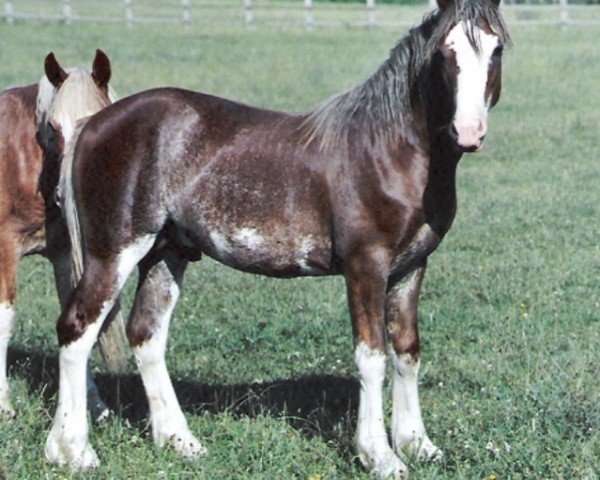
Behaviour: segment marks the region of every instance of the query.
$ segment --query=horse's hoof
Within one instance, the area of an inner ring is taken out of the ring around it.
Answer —
[[[381,479],[408,479],[408,468],[390,449],[390,452],[382,457],[377,459],[365,453],[360,453],[359,458],[361,462],[372,474]]]
[[[83,470],[98,467],[100,463],[97,455],[93,448],[87,443],[81,448],[75,443],[64,443],[54,437],[51,432],[47,440],[45,450],[45,456],[48,462],[63,465],[67,465],[73,470]]]
[[[187,458],[193,459],[204,455],[207,453],[207,449],[189,432],[184,432],[182,433],[174,434],[169,438],[168,445],[179,454]]]
[[[0,417],[11,420],[16,418],[17,414],[15,410],[11,407],[10,402],[3,402],[1,403],[0,404]]]
[[[103,409],[104,410],[91,412],[92,413],[92,417],[95,424],[100,424],[104,422],[112,416],[112,411],[107,407]]]
[[[393,457],[387,458],[379,463],[371,472],[382,479],[408,479],[408,468],[397,456],[393,455]]]
[[[70,462],[70,465],[73,470],[85,470],[98,467],[100,464],[98,457],[94,449],[87,443],[81,455],[77,457],[74,461]]]
[[[419,460],[438,461],[443,461],[443,454],[442,450],[435,446],[431,440],[425,435],[424,437],[411,440],[400,445],[396,446],[396,450],[399,455],[409,455]]]
[[[417,458],[420,460],[426,460],[440,462],[443,460],[443,454],[442,450],[432,443],[428,437],[425,437],[419,446],[417,452]]]

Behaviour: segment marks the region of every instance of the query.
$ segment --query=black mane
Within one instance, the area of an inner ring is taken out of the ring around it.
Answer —
[[[323,102],[310,114],[304,124],[306,144],[316,143],[323,149],[333,146],[343,145],[347,140],[349,130],[354,127],[374,142],[396,138],[400,134],[410,141],[412,134],[412,109],[410,92],[420,72],[448,33],[458,23],[463,22],[468,38],[475,49],[479,50],[479,39],[475,32],[475,27],[483,21],[487,23],[494,34],[498,36],[502,44],[510,45],[510,36],[498,9],[490,0],[458,0],[444,8],[427,14],[420,25],[411,29],[390,52],[389,58],[378,68],[374,74],[362,83]]]

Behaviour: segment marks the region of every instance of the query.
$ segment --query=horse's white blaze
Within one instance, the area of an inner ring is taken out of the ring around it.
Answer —
[[[12,414],[14,413],[11,406],[9,398],[9,389],[7,381],[7,366],[6,362],[8,345],[10,340],[14,323],[14,318],[15,312],[12,304],[5,302],[0,304],[0,412]]]
[[[164,357],[170,320],[175,305],[179,295],[179,287],[173,282],[170,287],[170,302],[166,310],[162,312],[152,336],[141,345],[133,349],[135,357],[147,394],[152,422],[153,439],[158,446],[169,444],[182,455],[189,457],[194,457],[202,454],[206,451],[190,431],[175,394],[167,369]]]
[[[386,365],[386,355],[382,352],[370,348],[364,343],[360,343],[355,349],[355,361],[359,371],[360,379],[360,389],[358,419],[356,430],[356,436],[357,448],[360,460],[375,473],[379,474],[383,477],[401,474],[407,471],[406,467],[394,453],[389,445],[384,423],[383,402],[382,396]]]
[[[466,31],[467,25],[459,23],[449,33],[446,39],[446,46],[454,52],[458,69],[457,84],[456,111],[453,123],[458,135],[458,144],[464,147],[480,147],[482,139],[487,130],[487,113],[488,107],[485,97],[489,63],[494,50],[498,45],[499,40],[497,36],[485,32],[479,28],[475,28],[475,35],[479,40],[480,52],[475,51],[468,38]]]

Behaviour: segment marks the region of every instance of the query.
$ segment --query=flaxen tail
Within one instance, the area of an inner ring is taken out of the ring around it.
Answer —
[[[64,155],[62,161],[58,189],[63,217],[67,225],[71,246],[71,266],[73,287],[77,285],[83,274],[84,269],[83,242],[73,184],[73,173],[76,143],[80,134],[90,117],[85,117],[77,122],[74,132],[69,142],[65,147]],[[123,371],[128,365],[124,322],[118,301],[106,320],[102,332],[99,338],[99,346],[104,362],[111,371],[116,372]]]
[[[83,256],[81,231],[74,194],[72,177],[75,148],[80,133],[90,117],[86,117],[78,121],[70,141],[65,147],[64,155],[61,164],[61,168],[58,189],[63,217],[67,225],[71,246],[72,285],[77,285],[83,273]]]

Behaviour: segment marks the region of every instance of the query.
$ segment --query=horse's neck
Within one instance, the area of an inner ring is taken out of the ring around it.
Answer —
[[[413,101],[413,135],[410,147],[407,149],[408,141],[399,137],[400,148],[396,145],[391,148],[398,152],[405,152],[411,150],[416,153],[400,160],[410,169],[426,169],[426,180],[422,192],[422,199],[424,219],[441,238],[448,231],[454,218],[456,210],[456,171],[461,155],[448,141],[448,137],[441,132],[441,126],[431,119],[427,113],[424,103],[417,101]]]
[[[460,154],[457,154],[455,150],[449,150],[443,143],[439,142],[433,141],[430,151],[429,162],[429,176],[423,199],[424,205],[424,211],[427,222],[438,235],[443,236],[449,229],[455,216],[457,203],[456,194],[456,171]]]

